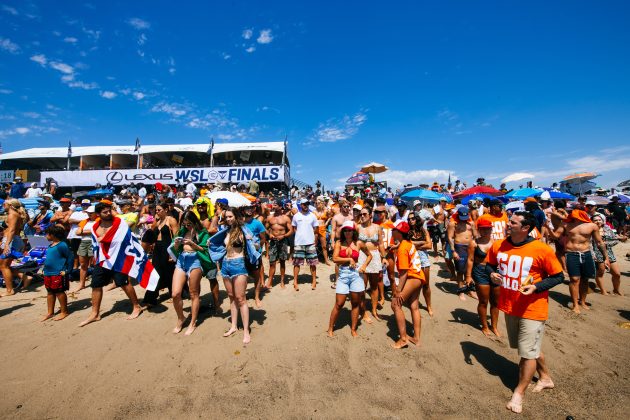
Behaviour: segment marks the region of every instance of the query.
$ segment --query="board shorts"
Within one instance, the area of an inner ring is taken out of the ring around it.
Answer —
[[[7,256],[3,254],[5,253],[0,253],[0,259],[22,258],[25,244],[19,235],[15,235],[11,243],[11,249]],[[3,237],[0,247],[3,250],[6,243],[6,239],[7,238]]]
[[[426,252],[424,251],[417,251],[420,259],[421,264],[421,268],[431,267],[431,263]]]
[[[129,283],[129,279],[126,274],[107,269],[99,265],[95,265],[93,269],[91,281],[91,288],[101,288],[107,285],[113,281],[117,287],[121,287],[125,286]]]
[[[365,291],[365,284],[358,271],[347,266],[339,266],[339,275],[337,280],[336,289],[336,294],[346,295],[352,292],[360,293]]]
[[[182,252],[179,256],[176,263],[176,268],[177,268],[186,273],[188,277],[194,269],[198,269],[202,270],[201,263],[198,257],[196,252]]]
[[[238,276],[244,275],[247,276],[249,275],[245,263],[245,257],[238,257],[236,258],[223,258],[221,266],[221,274],[224,279],[232,279]]]
[[[306,264],[310,266],[316,266],[318,263],[317,249],[315,244],[308,245],[294,245],[293,262],[293,266],[300,266]]]
[[[440,224],[430,225],[426,227],[430,235],[433,242],[435,243],[439,242],[446,243],[446,235],[447,231],[444,223],[438,223]]]
[[[533,320],[518,317],[507,314],[504,314],[509,343],[510,347],[518,349],[519,357],[530,360],[537,359],[540,355],[545,327],[545,321]]]
[[[76,256],[77,255],[80,257],[93,257],[93,248],[92,241],[90,240],[88,241],[81,241],[81,243],[78,248]]]
[[[68,277],[64,275],[54,275],[48,276],[44,275],[44,284],[48,294],[52,294],[63,293],[69,289],[69,284]]]
[[[382,263],[380,253],[378,250],[372,250],[371,252],[372,258],[371,262],[366,268],[365,273],[372,274],[379,274],[382,270]],[[360,251],[357,265],[361,268],[367,259],[367,257],[364,253]]]
[[[590,251],[583,252],[573,251],[566,251],[566,264],[569,277],[579,277],[583,279],[594,278],[596,272],[594,260]]]
[[[269,262],[272,263],[276,261],[285,261],[289,259],[289,243],[288,238],[284,238],[280,240],[272,239],[268,242],[268,252]]]
[[[455,243],[455,251],[459,255],[459,259],[454,260],[455,267],[458,274],[466,274],[466,269],[468,257],[468,244],[459,244]]]

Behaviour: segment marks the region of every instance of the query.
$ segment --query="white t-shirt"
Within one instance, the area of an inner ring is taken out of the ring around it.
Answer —
[[[197,190],[196,186],[192,183],[188,183],[190,184],[187,184],[185,190],[187,194],[194,194]]]
[[[83,230],[84,233],[91,232],[92,232],[92,228],[96,221],[89,221],[84,225]],[[82,242],[83,241],[90,242],[93,240],[92,239],[91,235],[81,235]]]
[[[145,187],[143,187],[138,190],[138,194],[141,198],[145,198],[147,194],[147,191]]]
[[[77,235],[76,232],[79,223],[89,217],[87,213],[82,211],[75,211],[70,217],[70,218],[73,222],[71,225],[70,230],[67,237],[68,239],[72,239],[81,238],[81,236]]]
[[[189,197],[183,197],[185,198],[178,199],[177,198],[176,203],[180,205],[185,210],[189,209],[187,208],[191,206],[192,206],[193,202],[191,198]]]
[[[40,197],[43,193],[42,189],[40,188],[33,188],[31,187],[27,189],[25,193],[25,198],[35,198]]]
[[[319,223],[313,211],[306,214],[299,212],[293,216],[292,225],[297,228],[295,230],[294,244],[298,246],[311,245],[315,243],[315,235],[314,230],[319,224]]]

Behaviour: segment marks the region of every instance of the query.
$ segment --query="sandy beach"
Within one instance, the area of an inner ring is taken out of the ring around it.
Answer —
[[[227,339],[221,335],[229,327],[227,311],[221,316],[213,316],[205,309],[198,329],[191,337],[171,334],[176,317],[168,302],[132,321],[124,320],[131,309],[121,289],[105,293],[102,321],[80,329],[76,326],[89,314],[90,290],[84,290],[69,298],[71,314],[64,322],[37,322],[45,312],[46,301],[43,286],[31,291],[0,299],[0,348],[5,360],[0,375],[3,391],[0,398],[2,418],[220,418],[224,417],[281,418],[500,418],[513,417],[505,408],[518,376],[518,354],[507,346],[507,338],[489,339],[480,332],[474,299],[461,302],[453,292],[456,288],[438,264],[433,264],[431,278],[435,315],[432,319],[422,310],[422,346],[391,350],[394,321],[388,301],[381,312],[385,321],[359,327],[360,338],[351,339],[349,325],[349,304],[341,315],[335,339],[325,334],[334,294],[328,279],[334,269],[320,264],[318,289],[311,291],[306,269],[302,269],[300,281],[304,283],[299,292],[277,286],[264,296],[264,308],[252,310],[252,344],[242,346],[242,331]],[[539,394],[527,393],[522,418],[626,418],[630,405],[630,330],[621,325],[630,321],[630,297],[589,295],[591,310],[576,318],[567,308],[568,285],[560,285],[550,292],[550,314],[543,346],[556,388]],[[629,263],[624,256],[630,249],[627,243],[614,248],[622,266],[622,291],[630,296]],[[209,304],[208,281],[202,283],[203,305]],[[221,285],[224,311],[228,309],[227,297]],[[505,336],[503,316],[499,328]],[[607,288],[613,289],[607,275]]]

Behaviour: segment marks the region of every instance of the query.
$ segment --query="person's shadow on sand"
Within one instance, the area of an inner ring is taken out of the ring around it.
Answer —
[[[473,365],[472,357],[484,367],[489,374],[499,377],[504,385],[512,391],[518,383],[519,370],[517,364],[510,360],[498,354],[490,348],[468,341],[460,342],[464,356],[465,362],[469,365]]]
[[[625,318],[625,319],[630,321],[630,311],[628,310],[624,310],[618,309],[618,312],[621,317]]]
[[[480,322],[478,314],[467,310],[462,308],[457,308],[450,312],[453,316],[453,320],[449,320],[449,322],[455,322],[469,325],[475,328],[475,329],[479,329],[480,325]]]
[[[568,307],[570,302],[571,302],[571,297],[568,295],[557,291],[549,290],[548,293],[550,298],[560,304],[564,307]]]
[[[33,303],[28,302],[30,303],[25,303],[5,308],[1,310],[0,311],[0,317],[2,317],[8,315],[16,310],[27,307],[32,306],[33,306]]]
[[[396,318],[394,314],[387,316],[381,314],[380,317],[387,320],[387,328],[388,326],[387,336],[391,338],[392,340],[397,341],[400,337],[397,325]],[[413,336],[413,324],[409,320],[405,319],[405,327],[407,335]]]
[[[438,283],[439,282],[434,283],[436,287],[437,288],[443,292],[449,294],[456,294],[457,292],[458,286],[456,282],[447,281],[443,281]]]

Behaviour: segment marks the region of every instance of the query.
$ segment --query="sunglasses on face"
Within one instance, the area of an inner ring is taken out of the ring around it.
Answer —
[[[409,222],[410,221],[415,220],[417,219],[414,217],[408,217]]]
[[[369,216],[369,213],[361,213],[361,216]]]
[[[378,210],[374,212],[378,214],[382,214],[386,213],[386,211],[382,211]]]

